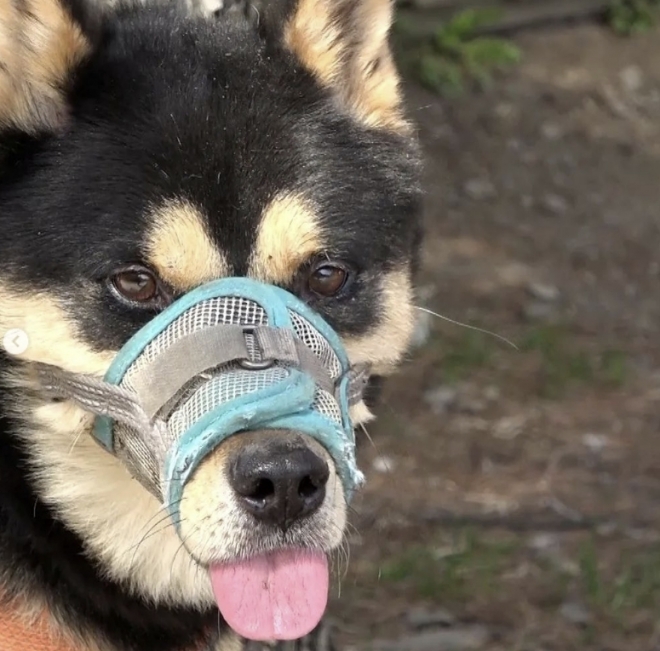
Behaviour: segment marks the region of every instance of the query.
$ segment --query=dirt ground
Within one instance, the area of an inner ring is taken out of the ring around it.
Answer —
[[[649,651],[660,648],[660,215],[660,32],[623,39],[594,24],[522,35],[517,40],[525,55],[521,67],[488,90],[445,101],[412,86],[409,95],[427,155],[426,248],[418,305],[497,334],[517,344],[518,351],[501,340],[421,313],[419,346],[397,378],[388,382],[377,422],[368,428],[373,444],[362,434],[361,459],[369,484],[355,504],[349,564],[341,558],[333,608],[343,650],[458,651],[483,648],[492,651]]]

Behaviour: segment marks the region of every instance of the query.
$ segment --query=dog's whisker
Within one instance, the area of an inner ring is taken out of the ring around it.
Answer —
[[[146,540],[167,530],[168,528],[178,526],[183,520],[176,521],[172,520],[163,527],[158,530],[151,533],[142,537],[140,541],[136,544],[134,550],[130,565],[132,567],[133,567],[140,547]],[[157,524],[153,526],[158,526],[159,523],[155,523]]]
[[[359,426],[360,428],[363,432],[376,453],[377,454],[379,454],[379,450],[370,434],[369,433],[365,425],[361,423]]]
[[[157,529],[161,524],[169,520],[170,520],[170,516],[166,515],[153,524],[143,535],[135,546],[130,548],[129,551],[132,549],[138,550],[136,549],[144,542],[154,536],[166,530],[174,521],[170,522],[164,527]]]
[[[169,509],[182,503],[183,497],[168,504],[161,505],[157,512],[148,519],[143,525],[143,529],[147,527],[154,519],[165,514],[170,517]],[[162,517],[157,524],[164,521]]]
[[[79,431],[77,435],[72,442],[68,452],[70,454],[73,452],[75,447],[78,443],[85,432],[83,430]]]
[[[463,323],[423,307],[415,306],[415,309],[428,314],[449,323],[491,336],[505,343],[519,352],[519,348],[515,343],[503,336],[489,330],[468,324]]]
[[[185,548],[188,552],[188,560],[191,567],[199,568],[199,564],[196,558],[204,558],[206,555],[206,548],[209,546],[211,539],[210,535],[204,544],[201,545],[201,550],[199,549],[192,549],[188,547],[188,541],[182,537],[181,542],[174,554],[172,558],[170,572],[170,576],[172,575],[177,556]],[[202,523],[193,523],[189,533],[189,537],[193,536],[201,530]],[[183,519],[182,522],[187,520]]]

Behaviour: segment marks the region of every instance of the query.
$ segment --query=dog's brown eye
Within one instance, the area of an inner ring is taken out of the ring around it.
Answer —
[[[309,290],[320,296],[329,297],[336,295],[344,286],[348,277],[347,271],[341,267],[335,265],[325,264],[314,269],[310,275],[308,281]]]
[[[151,272],[143,268],[130,268],[117,273],[112,277],[112,283],[117,292],[124,298],[129,301],[135,303],[150,303],[155,301],[159,294],[159,285],[157,280]]]

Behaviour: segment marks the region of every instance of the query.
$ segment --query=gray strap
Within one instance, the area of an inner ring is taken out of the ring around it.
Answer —
[[[209,369],[237,360],[250,359],[245,339],[244,327],[225,324],[202,329],[177,340],[151,362],[143,366],[131,378],[131,383],[137,393],[146,412],[151,418],[180,391],[184,385],[201,373]]]
[[[326,368],[317,355],[300,340],[296,339],[296,346],[297,352],[300,359],[300,368],[310,374],[314,379],[321,389],[334,395],[335,383]]]
[[[295,335],[292,330],[263,326],[254,328],[254,333],[262,355],[262,359],[267,360],[276,360],[298,366],[301,361],[298,352]]]
[[[129,391],[108,383],[101,379],[93,376],[71,373],[50,365],[38,364],[37,369],[43,388],[54,396],[72,401],[84,409],[98,415],[106,416],[148,435],[153,431],[153,423],[137,401],[137,397]]]
[[[322,389],[330,393],[334,391],[334,382],[328,371],[315,353],[298,338],[292,330],[262,326],[255,329],[255,334],[262,353],[263,359],[270,359],[293,364],[311,375]]]

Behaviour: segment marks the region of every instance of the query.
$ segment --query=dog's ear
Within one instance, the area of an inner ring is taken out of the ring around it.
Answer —
[[[349,110],[368,126],[406,132],[408,125],[403,115],[398,73],[394,63],[389,41],[390,30],[393,18],[393,0],[293,0],[277,1],[261,2],[266,12],[279,13],[279,29],[285,46],[325,86],[332,89]]]
[[[78,0],[0,0],[0,129],[13,129],[32,134],[55,131],[66,122],[67,108],[66,93],[76,69],[89,53],[92,47],[87,27],[91,28],[92,17]]]

